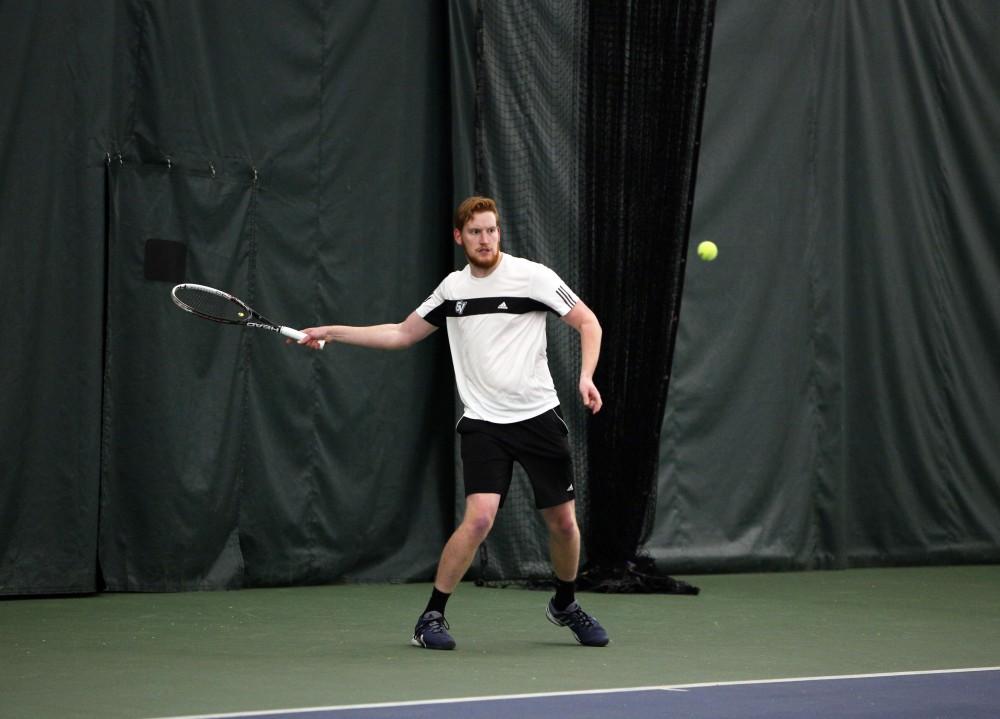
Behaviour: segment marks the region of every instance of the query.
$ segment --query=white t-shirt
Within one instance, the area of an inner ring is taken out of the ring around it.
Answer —
[[[415,312],[433,325],[447,328],[458,390],[466,417],[503,424],[529,419],[557,406],[559,402],[547,362],[546,319],[548,311],[564,317],[579,300],[552,270],[538,263],[502,253],[500,261],[491,274],[483,278],[473,277],[469,266],[448,275]]]

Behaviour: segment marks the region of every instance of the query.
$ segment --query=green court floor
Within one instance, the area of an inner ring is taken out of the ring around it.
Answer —
[[[355,585],[174,594],[105,594],[91,597],[0,600],[0,717],[152,717],[457,697],[757,679],[1000,666],[1000,566],[947,567],[683,577],[702,588],[701,596],[581,594],[580,602],[610,630],[613,644],[605,648],[577,647],[568,630],[552,626],[544,617],[545,593],[513,589],[483,589],[464,583],[449,604],[448,617],[459,648],[453,652],[433,652],[409,646],[411,628],[429,593],[430,585]]]

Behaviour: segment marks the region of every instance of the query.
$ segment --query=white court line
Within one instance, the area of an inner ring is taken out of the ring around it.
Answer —
[[[469,702],[479,702],[571,696],[579,696],[651,691],[686,691],[690,689],[731,686],[881,678],[1000,671],[1000,666],[945,669],[840,675],[743,680],[683,684],[552,692],[445,698],[441,699],[326,706],[212,714],[187,715],[172,717],[161,717],[157,719],[231,719],[241,717],[259,717],[283,714],[303,714],[311,712],[357,710],[414,706],[451,704]]]

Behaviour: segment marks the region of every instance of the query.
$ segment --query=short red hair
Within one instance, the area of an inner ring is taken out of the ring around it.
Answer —
[[[498,227],[500,223],[500,215],[495,201],[491,198],[480,196],[473,196],[464,200],[457,208],[454,215],[454,228],[461,232],[467,222],[476,214],[483,212],[491,212],[495,215]]]

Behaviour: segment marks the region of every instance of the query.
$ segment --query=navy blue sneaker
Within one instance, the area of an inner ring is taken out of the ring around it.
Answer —
[[[606,631],[595,618],[582,610],[578,603],[574,601],[563,611],[556,610],[551,599],[546,609],[546,616],[550,622],[559,626],[569,627],[578,643],[587,646],[606,646],[610,640]]]
[[[436,611],[429,611],[421,616],[416,625],[411,643],[415,646],[431,649],[448,650],[455,649],[456,643],[447,631],[450,627],[442,614]]]

